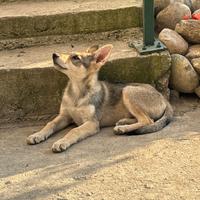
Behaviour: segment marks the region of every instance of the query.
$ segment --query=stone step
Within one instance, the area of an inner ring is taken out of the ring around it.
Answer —
[[[134,27],[140,27],[142,23],[142,4],[141,0],[128,0],[124,1],[118,0],[113,1],[101,0],[102,1],[94,0],[76,0],[78,1],[69,0],[67,1],[55,1],[33,2],[19,2],[7,4],[2,4],[0,7],[0,50],[5,49],[13,49],[19,47],[23,47],[32,46],[40,44],[57,43],[65,41],[75,34],[83,34],[101,32],[123,29]]]
[[[45,2],[49,1],[53,2],[58,1],[68,1],[70,0],[0,0],[0,4],[6,4],[16,2],[28,2],[26,1],[35,2],[44,2],[45,1]]]
[[[48,46],[19,49],[0,52],[0,120],[1,122],[32,119],[38,119],[45,116],[50,116],[57,113],[58,111],[63,89],[67,83],[67,77],[54,69],[51,58],[53,52],[66,52],[70,51],[83,50],[93,44],[98,44],[103,45],[111,42],[114,46],[112,54],[108,63],[100,70],[100,79],[112,82],[121,82],[125,83],[132,82],[141,82],[150,83],[154,85],[159,86],[161,78],[169,71],[171,61],[169,53],[165,51],[161,53],[156,53],[140,56],[135,49],[128,47],[128,38],[131,40],[137,41],[141,40],[141,33],[139,29],[128,29],[122,38],[96,41],[78,41],[73,43],[74,49],[70,44],[66,45],[52,45]]]

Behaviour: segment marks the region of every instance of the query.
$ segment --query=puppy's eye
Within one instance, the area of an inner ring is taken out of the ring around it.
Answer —
[[[72,61],[80,61],[80,58],[76,55],[74,55],[71,57]]]

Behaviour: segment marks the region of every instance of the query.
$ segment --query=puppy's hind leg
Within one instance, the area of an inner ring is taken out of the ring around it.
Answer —
[[[131,87],[128,87],[123,90],[123,100],[124,104],[130,113],[134,116],[137,121],[135,124],[135,119],[132,124],[120,125],[116,125],[114,128],[114,133],[119,135],[128,133],[129,132],[133,131],[142,127],[153,123],[153,120],[149,117],[147,113],[145,113],[141,107],[135,103],[130,94],[131,94]]]
[[[71,123],[71,119],[68,116],[62,115],[61,114],[59,115],[45,126],[44,128],[34,134],[30,135],[27,139],[27,143],[33,145],[33,144],[37,144],[45,140],[51,136],[54,133],[66,127]]]
[[[122,118],[124,119],[120,119],[116,124],[116,126],[123,125],[128,125],[133,124],[137,122],[137,119],[133,118]]]

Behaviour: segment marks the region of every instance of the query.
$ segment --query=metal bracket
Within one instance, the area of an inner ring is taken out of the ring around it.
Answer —
[[[142,42],[135,44],[137,43],[134,43],[139,41],[134,41],[129,44],[130,47],[133,47],[137,49],[140,54],[144,54],[161,51],[167,49],[165,45],[161,43],[158,39],[155,39],[154,22],[154,0],[143,0],[143,44]]]
[[[167,49],[165,45],[157,39],[154,39],[154,44],[152,45],[144,45],[143,42],[141,42],[136,44],[133,42],[129,43],[129,47],[133,48],[137,48],[135,49],[142,55],[150,53],[162,51]]]

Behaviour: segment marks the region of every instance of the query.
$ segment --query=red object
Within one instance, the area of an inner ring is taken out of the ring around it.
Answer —
[[[184,17],[183,15],[183,20],[187,20],[191,18],[190,17],[189,15],[185,15]]]
[[[194,14],[192,15],[192,19],[199,20],[200,20],[200,13],[196,14]]]

